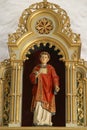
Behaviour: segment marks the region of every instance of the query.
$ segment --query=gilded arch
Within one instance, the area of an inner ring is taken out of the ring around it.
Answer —
[[[27,53],[30,54],[29,49],[35,50],[34,49],[35,44],[38,48],[42,42],[43,46],[46,46],[47,43],[49,43],[49,47],[50,49],[53,45],[55,47],[54,50],[54,51],[59,50],[60,50],[60,54],[64,57],[60,58],[62,59],[60,60],[69,59],[69,56],[68,56],[66,48],[60,43],[59,42],[59,41],[54,40],[56,39],[47,38],[49,37],[46,37],[42,38],[37,38],[39,39],[35,41],[28,44],[27,43],[27,47],[26,45],[24,49],[23,47],[24,51],[23,49],[20,55],[20,59],[26,60],[24,59],[26,59],[26,55]],[[59,43],[59,44],[58,45],[58,43]]]

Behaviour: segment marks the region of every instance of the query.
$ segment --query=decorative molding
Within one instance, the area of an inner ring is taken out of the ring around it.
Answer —
[[[5,72],[4,83],[4,88],[3,89],[4,93],[2,94],[4,94],[3,101],[3,124],[4,126],[8,126],[9,122],[10,110],[10,96],[11,82],[11,69],[9,69]]]
[[[14,128],[10,127],[0,127],[0,130],[45,130],[43,129],[50,130],[79,130],[77,129],[82,130],[87,130],[87,127],[81,128],[83,127],[76,127],[78,128],[74,127],[75,128],[69,127],[20,127],[22,128],[16,127],[17,128],[13,127]]]
[[[78,58],[78,50],[75,50],[71,57],[72,59],[73,60],[77,60]]]
[[[29,48],[27,48],[27,50],[24,51],[22,59],[25,61],[26,60],[30,59],[28,58],[28,55],[30,55],[31,53],[30,50],[35,50],[35,45],[38,49],[42,43],[43,47],[47,46],[47,45],[49,46],[49,49],[52,48],[54,46],[54,51],[58,51],[59,50],[60,52],[57,53],[57,55],[60,55],[60,57],[59,60],[61,60],[61,61],[65,61],[66,56],[68,58],[67,53],[65,54],[65,51],[63,49],[62,50],[61,47],[56,45],[56,44],[54,44],[54,43],[49,41],[48,43],[46,40],[41,40],[41,41],[38,41],[32,44],[32,46],[29,47]],[[49,45],[48,45],[49,44]]]
[[[81,72],[77,72],[77,78],[76,76],[77,84],[77,92],[76,96],[77,104],[77,125],[80,126],[84,126],[85,121],[84,116],[85,112],[84,114],[84,108],[85,110],[84,105],[84,91],[85,87],[84,89],[84,83],[83,76]]]
[[[28,8],[23,11],[25,12],[23,12],[21,17],[20,18],[18,26],[18,28],[15,33],[11,34],[9,34],[8,39],[8,44],[15,44],[18,39],[22,37],[22,35],[25,35],[23,34],[28,33],[27,22],[29,16],[35,12],[40,10],[43,9],[41,10],[47,9],[47,13],[49,9],[50,10],[53,11],[56,15],[57,18],[58,16],[60,23],[60,28],[61,34],[62,32],[65,36],[66,37],[70,39],[72,43],[76,43],[80,44],[81,42],[80,38],[80,34],[73,33],[71,28],[70,27],[70,20],[68,16],[67,15],[66,11],[61,8],[59,8],[61,7],[57,5],[46,1],[42,2],[41,2],[33,4]]]

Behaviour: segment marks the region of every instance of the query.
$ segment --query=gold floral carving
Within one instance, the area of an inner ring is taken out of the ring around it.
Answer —
[[[9,44],[16,43],[17,40],[24,34],[29,31],[27,27],[27,21],[29,16],[34,12],[38,11],[42,9],[43,10],[44,8],[48,10],[52,10],[56,15],[57,19],[58,17],[60,21],[60,29],[61,33],[63,33],[66,37],[71,38],[69,39],[73,42],[71,43],[76,43],[80,44],[81,43],[80,36],[79,34],[73,33],[70,27],[70,20],[68,16],[67,15],[66,11],[61,8],[59,8],[61,7],[57,5],[46,1],[42,2],[41,2],[33,4],[28,8],[23,11],[25,12],[23,12],[21,17],[20,18],[18,26],[18,28],[15,33],[11,34],[9,34],[8,41]]]
[[[9,60],[11,59],[6,59],[2,62],[0,62],[0,66],[7,66],[5,67],[10,66],[11,61]]]
[[[8,39],[9,43],[16,43],[16,42],[23,34],[27,32],[27,30],[25,24],[19,23],[18,28],[15,33],[11,34],[8,35]]]
[[[77,72],[77,123],[79,126],[83,126],[84,124],[84,86],[83,77],[81,72]]]
[[[10,95],[11,81],[11,70],[10,69],[6,71],[5,76],[4,89],[4,96],[3,109],[3,125],[6,126],[8,125],[9,121],[10,105]]]
[[[53,29],[53,25],[52,21],[47,18],[43,18],[39,20],[38,20],[36,24],[36,27],[35,27],[37,31],[41,34],[49,34],[52,29]]]

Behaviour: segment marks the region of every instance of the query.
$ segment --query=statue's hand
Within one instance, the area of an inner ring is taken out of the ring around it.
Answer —
[[[59,86],[56,86],[55,89],[56,92],[59,92],[60,89]]]
[[[39,73],[41,72],[37,71],[34,73],[36,74],[36,78],[39,78],[37,77],[41,74]]]

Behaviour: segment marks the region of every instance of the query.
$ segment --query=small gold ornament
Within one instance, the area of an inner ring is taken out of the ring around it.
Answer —
[[[53,25],[52,21],[47,18],[43,18],[39,20],[38,20],[36,24],[36,30],[41,34],[49,34],[52,29],[53,31]]]

